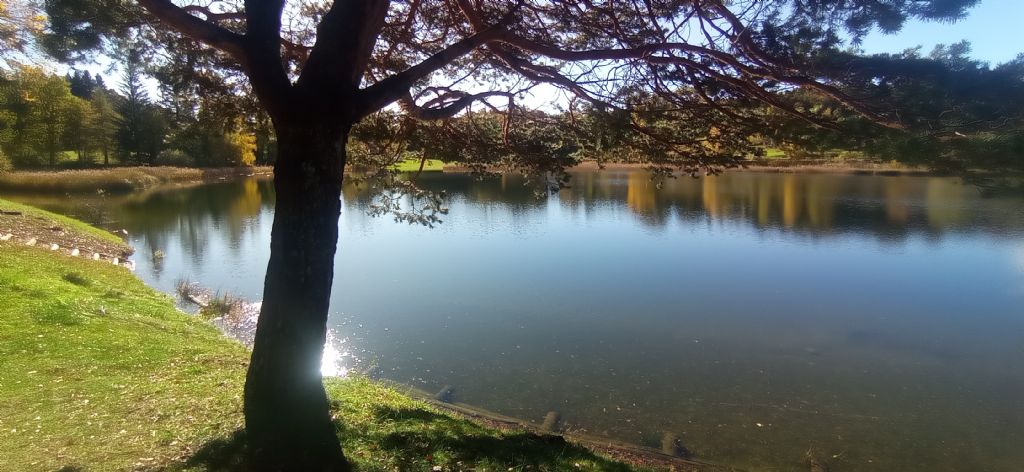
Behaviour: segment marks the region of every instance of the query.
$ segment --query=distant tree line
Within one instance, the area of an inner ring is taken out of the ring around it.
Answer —
[[[247,166],[272,162],[272,155],[268,129],[263,130],[261,139],[250,115],[223,100],[194,97],[185,100],[170,87],[162,83],[157,97],[153,98],[146,80],[147,72],[139,52],[129,49],[122,59],[120,82],[112,88],[100,75],[74,69],[65,76],[51,73],[37,67],[17,64],[0,72],[0,169],[86,168],[104,165]]]
[[[516,108],[500,111],[486,107],[471,109],[448,120],[416,121],[398,110],[386,109],[369,116],[353,128],[348,145],[350,163],[368,168],[384,167],[406,159],[439,159],[481,169],[507,165],[530,173],[558,171],[581,160],[644,163],[665,171],[680,169],[693,174],[741,165],[775,150],[797,159],[837,159],[850,158],[918,165],[960,174],[980,168],[990,174],[1024,172],[1024,55],[995,67],[969,58],[969,44],[963,42],[938,46],[925,56],[917,48],[899,54],[847,57],[821,56],[810,67],[825,70],[858,61],[862,77],[859,89],[900,112],[900,127],[882,127],[828,96],[808,88],[794,87],[783,94],[794,106],[792,113],[772,107],[735,103],[734,121],[715,120],[708,113],[682,111],[672,99],[695,91],[683,89],[673,91],[674,98],[637,90],[623,90],[617,100],[630,105],[623,108],[604,108],[589,102],[572,102],[555,112]]]
[[[405,159],[434,159],[459,163],[481,171],[498,166],[551,177],[554,184],[564,180],[564,168],[585,159],[601,162],[642,162],[665,172],[681,169],[692,174],[741,165],[776,149],[794,158],[854,157],[923,165],[958,172],[974,169],[1024,171],[1024,57],[993,67],[968,57],[968,43],[939,46],[925,56],[918,50],[870,56],[821,56],[807,67],[825,70],[858,61],[865,80],[858,87],[901,112],[902,128],[884,128],[815,90],[797,87],[784,94],[795,106],[794,113],[767,106],[736,103],[737,117],[724,122],[701,110],[683,111],[673,101],[696,90],[675,90],[671,98],[647,91],[623,89],[616,100],[629,106],[604,108],[591,102],[574,101],[545,111],[516,107],[500,111],[486,106],[471,108],[447,120],[420,121],[392,107],[373,114],[355,126],[347,145],[353,167],[381,171]],[[75,70],[62,77],[34,67],[15,64],[0,72],[0,168],[81,168],[101,165],[233,166],[274,163],[275,148],[270,121],[243,83],[197,70],[195,54],[186,47],[175,50],[176,57],[150,66],[138,48],[126,41],[118,58],[120,75],[114,87],[86,71]],[[820,124],[807,117],[822,117]]]

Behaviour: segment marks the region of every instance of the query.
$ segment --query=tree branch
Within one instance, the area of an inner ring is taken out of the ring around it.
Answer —
[[[423,120],[434,120],[450,118],[471,105],[473,102],[496,96],[512,97],[513,93],[509,92],[491,91],[473,94],[466,94],[445,106],[436,108],[426,108],[416,105],[412,98],[408,93],[399,101],[402,108],[405,111],[412,117]]]
[[[169,0],[137,0],[142,7],[166,25],[195,40],[224,52],[244,65],[247,59],[245,54],[243,37],[222,27],[199,18],[190,14],[184,9],[175,5]]]
[[[384,23],[391,0],[336,0],[321,21],[317,30],[317,39],[297,83],[299,87],[308,90],[312,93],[331,93],[347,96],[356,90],[364,75],[372,52]],[[336,104],[337,98],[323,96],[322,100]]]
[[[180,7],[186,12],[190,14],[195,14],[197,13],[203,15],[207,21],[213,21],[240,20],[245,19],[245,14],[241,12],[212,12],[209,7],[196,5],[187,5]]]
[[[358,102],[358,117],[363,117],[380,109],[408,94],[410,89],[415,83],[486,43],[496,38],[505,31],[505,22],[464,38],[429,57],[421,62],[401,72],[386,78],[367,88],[362,90]]]
[[[247,73],[252,83],[254,91],[272,116],[277,117],[284,113],[290,100],[289,94],[291,85],[281,57],[281,21],[285,0],[245,0]]]

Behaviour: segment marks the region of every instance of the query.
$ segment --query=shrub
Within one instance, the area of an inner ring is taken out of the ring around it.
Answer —
[[[157,157],[156,164],[160,166],[190,167],[195,165],[195,159],[183,151],[178,149],[169,149],[161,152]]]

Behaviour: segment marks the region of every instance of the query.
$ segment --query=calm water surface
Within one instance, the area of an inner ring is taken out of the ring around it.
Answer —
[[[1024,471],[1024,210],[1024,198],[982,198],[974,188],[946,178],[736,173],[696,180],[672,180],[658,191],[643,172],[576,173],[571,188],[542,199],[511,176],[480,181],[462,175],[424,174],[423,185],[449,191],[451,212],[442,225],[429,229],[365,215],[372,196],[364,189],[346,187],[330,321],[345,365],[430,391],[454,385],[455,400],[537,422],[550,410],[559,410],[571,429],[656,447],[664,431],[676,433],[695,457],[758,470],[806,470],[805,451],[831,457],[832,471]],[[260,300],[273,214],[273,191],[268,181],[250,180],[123,197],[10,197],[129,231],[140,278],[168,293],[184,277],[220,291]]]

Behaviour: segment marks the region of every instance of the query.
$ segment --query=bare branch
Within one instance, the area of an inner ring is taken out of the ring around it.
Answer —
[[[240,20],[245,19],[245,14],[241,12],[213,12],[209,7],[196,5],[188,5],[180,7],[186,12],[190,14],[201,14],[206,20],[215,22],[219,21],[236,20]]]
[[[499,96],[511,98],[515,95],[511,92],[491,91],[473,94],[464,94],[459,98],[442,107],[434,108],[426,108],[416,105],[411,96],[407,95],[400,100],[400,104],[404,111],[415,118],[423,120],[434,120],[450,118],[454,116],[475,102],[491,97]]]
[[[175,5],[169,0],[138,0],[139,4],[166,25],[195,40],[224,52],[244,64],[246,60],[243,37],[211,22],[199,18],[190,14],[184,9]]]
[[[468,36],[438,52],[428,58],[404,71],[384,79],[365,89],[361,93],[358,116],[362,117],[382,108],[408,94],[409,90],[415,83],[463,56],[471,52],[478,47],[496,38],[504,32],[505,25],[502,23],[478,33]]]

